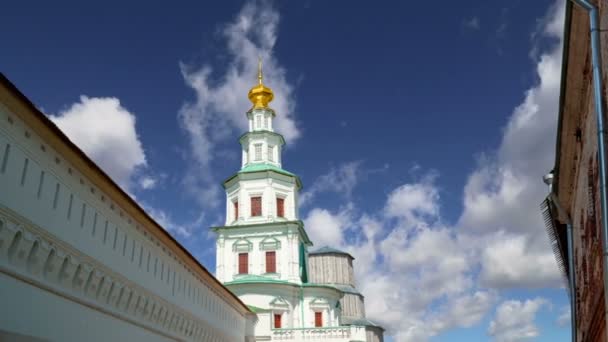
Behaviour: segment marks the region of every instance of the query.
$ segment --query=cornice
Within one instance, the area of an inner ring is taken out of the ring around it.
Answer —
[[[243,316],[247,316],[251,313],[247,306],[222,285],[211,273],[158,223],[134,200],[115,183],[110,177],[81,150],[13,84],[0,71],[0,103],[6,107],[10,113],[7,119],[8,123],[7,127],[11,126],[15,117],[23,122],[26,127],[26,136],[37,135],[44,144],[41,148],[55,151],[54,161],[63,168],[67,163],[69,172],[80,173],[80,183],[82,187],[101,190],[96,195],[110,204],[112,210],[119,212],[121,217],[130,224],[132,222],[167,248],[184,267],[198,278],[204,280],[217,294],[223,298]]]
[[[0,207],[0,272],[36,287],[145,329],[178,341],[207,341],[214,337],[218,337],[222,340],[229,341],[230,337],[225,335],[210,324],[124,277],[56,238],[44,230],[19,217],[14,213]]]

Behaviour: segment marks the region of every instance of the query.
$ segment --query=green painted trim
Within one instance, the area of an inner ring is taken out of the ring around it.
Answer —
[[[299,245],[299,255],[300,269],[300,273],[301,281],[304,283],[308,283],[308,274],[306,253],[305,250],[304,243],[301,242]]]
[[[341,317],[341,324],[348,326],[358,326],[367,327],[378,328],[384,331],[385,329],[381,326],[366,318]]]
[[[282,296],[276,296],[268,303],[271,305],[281,306],[284,305],[289,306],[289,302],[285,300]]]
[[[243,144],[242,143],[242,142],[247,136],[251,135],[255,136],[258,135],[262,135],[266,134],[270,135],[277,136],[280,138],[281,144],[283,147],[286,143],[284,138],[281,134],[271,131],[267,130],[263,129],[265,130],[257,130],[243,133],[239,138],[239,143]]]
[[[361,328],[365,328],[365,326],[351,325],[338,325],[340,326],[328,327],[311,327],[305,328],[307,327],[301,328],[271,328],[271,330],[286,330],[284,331],[291,330],[328,330],[342,328],[357,327]]]
[[[276,251],[281,249],[281,242],[276,238],[272,236],[269,236],[265,238],[259,243],[259,250],[264,251]]]
[[[274,222],[266,223],[262,223],[242,225],[220,226],[211,227],[211,230],[217,233],[218,232],[224,230],[231,230],[243,228],[259,227],[261,226],[272,227],[276,226],[294,224],[298,226],[298,229],[304,243],[308,246],[312,246],[313,244],[305,230],[303,221],[299,220],[291,220],[293,221]]]
[[[250,253],[253,249],[253,243],[247,239],[245,238],[241,238],[237,240],[232,244],[232,251],[235,252],[245,252]],[[240,249],[242,248],[241,247],[247,247],[245,248]]]
[[[297,284],[290,283],[286,281],[278,280],[273,279],[269,278],[263,280],[261,279],[249,279],[244,277],[240,277],[240,278],[224,283],[225,286],[235,285],[246,284],[275,284],[284,285],[297,286]]]
[[[320,288],[333,290],[339,293],[343,293],[334,287],[326,285],[320,284],[302,284],[294,283],[283,280],[279,280],[265,277],[261,276],[251,275],[247,275],[238,278],[229,282],[224,283],[225,286],[237,285],[250,284],[267,284],[286,285],[295,287],[308,288]]]
[[[252,312],[257,313],[261,313],[270,312],[273,310],[261,308],[251,305],[247,305],[247,306]]]
[[[311,283],[306,283],[302,284],[303,287],[318,288],[325,288],[335,290],[338,292],[343,293],[340,290],[332,286],[323,284]]]
[[[358,296],[364,297],[355,287],[348,285],[338,284],[332,283],[328,283],[326,284],[334,287],[341,291],[341,292],[356,295],[360,295]]]
[[[292,177],[296,177],[298,176],[275,165],[268,163],[257,163],[253,162],[248,164],[240,170],[239,169],[238,173],[250,173],[268,171],[274,171]]]
[[[243,174],[248,174],[262,172],[273,172],[287,177],[294,178],[296,185],[298,190],[301,190],[303,187],[301,180],[298,176],[290,172],[271,164],[263,163],[253,163],[246,166],[240,170],[230,177],[223,181],[222,185],[226,190],[227,183],[234,179]]]

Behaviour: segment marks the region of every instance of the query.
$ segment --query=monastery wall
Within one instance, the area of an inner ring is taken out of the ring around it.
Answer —
[[[254,318],[242,305],[172,239],[152,225],[152,221],[141,214],[115,189],[107,187],[99,174],[91,171],[90,164],[80,159],[35,117],[32,109],[16,98],[4,85],[0,85],[0,275],[3,288],[1,292],[0,320],[7,330],[55,340],[135,340],[158,341],[170,339],[209,341],[243,341],[247,330],[252,333]],[[92,326],[85,322],[97,322]]]

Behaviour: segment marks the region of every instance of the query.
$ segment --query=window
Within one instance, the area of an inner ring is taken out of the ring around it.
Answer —
[[[267,150],[268,156],[268,161],[273,162],[274,162],[274,146],[269,145]]]
[[[323,325],[322,312],[315,312],[315,327],[322,327]]]
[[[251,216],[261,216],[262,214],[262,208],[261,197],[251,197]]]
[[[280,314],[274,314],[274,329],[283,327],[281,325],[281,323],[282,315]]]
[[[277,197],[277,216],[280,217],[285,217],[285,199],[283,198]]]
[[[254,154],[255,152],[254,159],[256,161],[261,161],[262,159],[262,144],[255,144],[254,147]]]
[[[261,117],[260,115],[256,115],[255,119],[256,125],[256,129],[260,129],[261,127]]]
[[[275,251],[267,251],[266,254],[266,273],[276,273],[276,255]]]
[[[248,274],[248,253],[239,253],[238,256],[238,263],[239,261],[238,268],[238,274]]]
[[[238,200],[233,202],[234,219],[235,221],[238,220],[239,214]]]
[[[264,117],[264,120],[263,118],[264,122],[263,123],[264,129],[267,129],[268,127],[268,117]]]

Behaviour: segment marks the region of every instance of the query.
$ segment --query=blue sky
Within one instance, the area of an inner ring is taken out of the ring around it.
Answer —
[[[367,316],[385,325],[395,341],[529,340],[554,341],[569,338],[568,326],[557,323],[567,315],[567,298],[544,232],[538,206],[546,192],[540,177],[553,166],[564,1],[475,1],[434,3],[431,9],[426,2],[388,2],[380,6],[361,1],[314,1],[282,2],[230,1],[213,3],[183,2],[173,7],[161,2],[106,2],[97,6],[87,3],[12,3],[0,14],[1,70],[32,100],[211,270],[215,269],[214,240],[207,227],[224,221],[222,182],[240,167],[238,138],[246,127],[247,89],[255,83],[256,56],[263,55],[267,85],[274,89],[279,128],[288,141],[282,166],[301,176],[304,186],[300,215],[317,246],[330,244],[352,251],[357,260],[359,286],[366,295]]]

